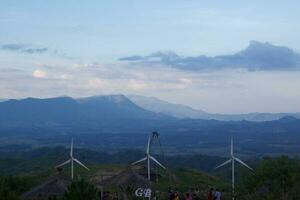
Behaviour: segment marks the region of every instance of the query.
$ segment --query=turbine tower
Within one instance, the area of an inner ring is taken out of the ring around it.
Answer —
[[[73,157],[73,138],[72,138],[70,150],[70,159],[59,165],[54,168],[59,168],[67,164],[71,163],[71,177],[72,181],[74,177],[74,162],[75,162],[87,170],[89,170],[89,168],[88,168],[82,163],[77,159]]]
[[[233,145],[233,137],[231,137],[231,144],[230,159],[220,165],[215,168],[216,169],[217,169],[230,163],[231,163],[232,167],[232,198],[233,200],[235,199],[234,195],[235,185],[235,161],[236,161],[246,167],[251,170],[253,170],[253,169],[241,160],[238,158],[234,156]]]
[[[157,132],[153,132],[153,133],[149,135],[147,146],[146,153],[146,157],[143,158],[131,164],[134,165],[135,165],[139,163],[147,160],[147,172],[148,170],[147,175],[149,182],[151,177],[150,166],[151,166],[150,163],[151,159],[153,161],[161,167],[161,168],[166,169],[157,159],[150,155],[151,145],[154,138],[158,138],[159,134]]]

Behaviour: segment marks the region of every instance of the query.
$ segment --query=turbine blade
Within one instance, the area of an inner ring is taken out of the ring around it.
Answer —
[[[56,166],[55,168],[59,168],[71,162],[71,159],[68,160],[63,163]]]
[[[233,156],[233,137],[231,137],[231,156]]]
[[[152,140],[151,136],[150,134],[148,139],[146,153],[147,155],[150,154],[150,148]]]
[[[85,165],[75,158],[74,157],[74,161],[80,165],[87,170],[88,170],[90,169],[85,166]]]
[[[246,167],[251,170],[253,170],[253,169],[241,160],[238,158],[234,158],[235,160]]]
[[[132,163],[131,165],[134,165],[141,162],[145,161],[147,158],[148,157],[145,157],[137,161]]]
[[[73,157],[73,137],[71,141],[70,153],[70,157]]]
[[[150,156],[151,159],[161,167],[164,169],[166,169],[161,163],[152,156]]]
[[[233,159],[230,159],[225,162],[214,168],[215,170],[225,165],[229,164],[232,160]]]

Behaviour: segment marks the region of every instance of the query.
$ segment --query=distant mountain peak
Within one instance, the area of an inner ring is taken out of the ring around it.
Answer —
[[[269,45],[274,46],[272,45],[268,42],[262,42],[255,40],[250,40],[249,43],[249,47],[254,46],[262,46]]]
[[[128,95],[128,98],[134,103],[143,108],[152,112],[159,113],[161,113],[178,118],[196,118],[196,119],[200,118],[205,118],[206,112],[201,110],[197,110],[185,105],[178,104],[172,103],[162,100],[159,99],[155,97],[149,97],[137,95]]]
[[[126,101],[130,101],[125,95],[119,94],[115,94],[117,95],[112,95],[106,96],[108,99],[116,103],[118,103]]]
[[[103,101],[103,100],[118,104],[123,103],[130,103],[128,102],[132,103],[125,95],[121,94],[115,94],[111,95],[103,95],[87,97],[76,99],[80,102],[85,102],[90,101],[88,102],[95,101]]]
[[[103,96],[94,96],[85,98],[75,99],[68,97],[61,97],[44,99],[32,98],[6,101],[0,103],[0,125],[19,126],[29,127],[32,126],[68,126],[72,125],[81,126],[87,126],[87,124],[97,125],[105,122],[108,126],[120,123],[125,126],[130,122],[134,123],[134,120],[141,120],[147,123],[147,120],[168,119],[172,119],[171,117],[160,114],[157,114],[142,108],[132,102],[124,95],[107,95]]]
[[[66,103],[74,102],[76,101],[72,98],[67,96],[63,96],[59,97],[43,98],[28,97],[23,99],[9,99],[5,101],[2,102],[8,102],[25,103],[23,102],[27,103],[31,103],[40,102],[38,103],[45,102],[53,102],[51,103],[55,102]]]
[[[285,116],[281,118],[278,120],[285,122],[291,122],[298,121],[300,120],[293,116]]]

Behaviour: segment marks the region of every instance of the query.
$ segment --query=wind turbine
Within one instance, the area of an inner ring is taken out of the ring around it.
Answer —
[[[151,177],[150,170],[150,165],[151,167],[150,163],[151,159],[153,161],[161,167],[161,168],[166,169],[157,159],[152,156],[151,157],[150,151],[152,142],[154,138],[158,138],[159,134],[157,132],[153,132],[153,133],[149,135],[147,146],[146,153],[146,157],[143,158],[131,164],[134,165],[135,165],[139,163],[147,160],[147,171],[148,171],[147,175],[149,182]]]
[[[73,138],[72,138],[70,150],[70,159],[59,165],[54,168],[59,168],[67,164],[71,163],[71,177],[72,181],[74,177],[74,162],[75,162],[87,170],[89,170],[89,168],[88,168],[82,163],[77,159],[73,157]]]
[[[231,137],[231,144],[230,159],[220,165],[215,168],[216,169],[217,169],[230,163],[231,161],[232,167],[232,198],[233,200],[236,198],[234,198],[235,182],[235,161],[236,161],[246,167],[251,170],[253,170],[253,169],[241,160],[238,158],[234,156],[233,145],[233,137]]]

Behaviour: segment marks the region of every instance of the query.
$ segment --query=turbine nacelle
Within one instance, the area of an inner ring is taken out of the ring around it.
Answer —
[[[148,139],[146,152],[146,156],[143,158],[132,163],[131,165],[135,165],[142,162],[147,161],[148,175],[148,179],[150,182],[150,160],[154,161],[155,163],[161,167],[161,168],[165,169],[167,168],[163,166],[157,159],[150,155],[151,145],[154,138],[158,138],[159,134],[156,132],[152,132],[154,133],[150,134]]]
[[[253,169],[241,160],[238,158],[234,156],[233,145],[233,139],[231,136],[231,142],[230,155],[230,159],[221,164],[214,169],[217,169],[231,163],[232,165],[232,191],[233,195],[232,199],[234,200],[234,196],[235,180],[235,166],[234,168],[235,161],[246,167],[251,170],[253,170]]]
[[[253,169],[241,160],[238,158],[234,156],[233,145],[233,137],[231,137],[231,142],[230,155],[230,159],[226,161],[220,165],[215,168],[216,169],[220,168],[221,167],[230,163],[231,162],[237,161],[238,162],[244,166],[251,170],[253,170]]]
[[[232,158],[226,161],[218,166],[214,168],[215,170],[232,162],[237,161],[237,162],[251,170],[253,170],[251,167],[238,158],[232,157]]]
[[[73,164],[74,162],[81,166],[82,167],[89,171],[89,168],[87,167],[77,159],[73,157],[73,138],[72,138],[70,150],[70,159],[56,166],[55,168],[57,168],[57,169],[62,167],[70,163],[71,163],[71,177],[73,181],[74,175],[74,168]]]
[[[152,156],[149,156],[149,160],[150,159],[153,161],[162,168],[165,169],[167,168],[163,166],[157,159]],[[148,158],[148,156],[145,157],[137,161],[132,163],[131,165],[135,165],[142,162],[147,160]]]

